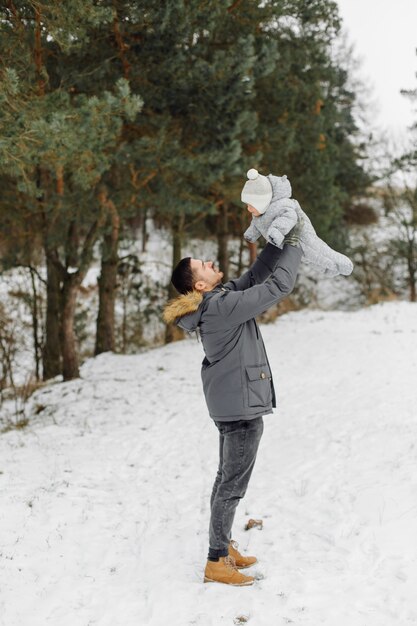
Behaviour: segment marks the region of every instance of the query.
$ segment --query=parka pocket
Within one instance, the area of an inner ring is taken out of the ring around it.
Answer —
[[[271,373],[268,365],[266,364],[260,365],[246,366],[247,385],[248,393],[248,406],[253,407],[264,407],[268,405],[272,402]]]

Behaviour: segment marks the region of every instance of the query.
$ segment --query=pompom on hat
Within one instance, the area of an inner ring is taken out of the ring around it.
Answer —
[[[261,215],[265,212],[272,199],[273,192],[271,184],[269,180],[266,176],[260,174],[256,169],[253,168],[247,171],[247,180],[241,192],[241,199],[245,204],[249,204],[255,208]]]

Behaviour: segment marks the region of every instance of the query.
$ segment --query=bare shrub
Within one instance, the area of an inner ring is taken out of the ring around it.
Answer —
[[[22,327],[19,319],[6,312],[4,304],[0,304],[0,401],[2,432],[15,428],[24,428],[28,423],[26,412],[27,402],[34,391],[44,384],[38,380],[32,371],[23,376],[17,360],[19,355],[25,350],[22,338]]]
[[[16,353],[17,349],[16,344],[16,324],[6,312],[3,304],[0,303],[0,393],[9,386],[14,384],[13,371]]]
[[[365,226],[378,223],[378,216],[375,210],[372,206],[363,204],[357,204],[349,207],[345,212],[344,218],[348,225],[358,225]]]
[[[355,267],[353,278],[356,281],[364,304],[374,304],[381,301],[392,300],[396,299],[400,294],[398,279],[398,273],[389,251],[389,245],[387,241],[377,242],[373,239],[372,234],[364,231],[353,248],[352,257]]]

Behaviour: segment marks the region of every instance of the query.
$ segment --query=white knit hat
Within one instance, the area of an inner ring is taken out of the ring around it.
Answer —
[[[259,174],[256,169],[252,168],[247,173],[247,180],[241,192],[241,198],[242,202],[249,204],[259,211],[263,215],[272,199],[272,187],[270,181],[266,176]]]

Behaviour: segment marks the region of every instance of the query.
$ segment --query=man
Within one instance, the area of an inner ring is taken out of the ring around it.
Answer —
[[[223,273],[216,268],[213,262],[188,257],[180,261],[172,275],[172,283],[181,295],[166,306],[164,316],[166,323],[176,322],[182,329],[190,332],[199,330],[205,355],[201,373],[205,397],[209,413],[219,431],[219,466],[211,496],[211,513],[209,529],[209,549],[204,578],[204,582],[218,582],[240,586],[253,584],[254,578],[239,571],[257,562],[256,558],[241,555],[230,535],[237,504],[245,494],[254,465],[263,429],[263,416],[271,413],[276,404],[273,380],[261,334],[255,317],[285,298],[293,289],[302,253],[299,248],[298,225],[287,236],[282,250],[270,244],[266,245],[250,269],[239,278],[222,284]]]

